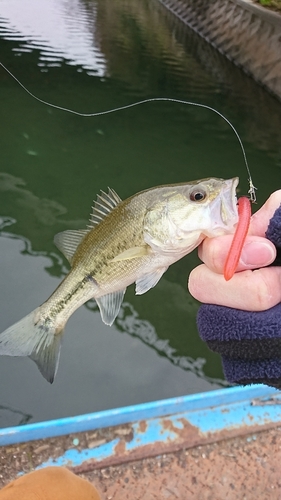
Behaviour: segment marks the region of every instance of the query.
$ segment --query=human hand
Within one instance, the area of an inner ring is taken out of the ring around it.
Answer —
[[[204,263],[192,271],[189,282],[189,288],[192,295],[205,304],[200,307],[197,316],[197,324],[200,336],[206,342],[210,349],[222,355],[224,373],[228,381],[242,384],[263,383],[281,389],[281,224],[281,190],[274,192],[261,209],[252,217],[248,235],[242,252],[238,270],[230,281],[225,281],[223,274],[224,263],[231,243],[231,236],[205,240],[199,250],[199,254]],[[273,263],[279,267],[262,267]]]
[[[233,236],[229,235],[213,238],[206,238],[198,249],[199,258],[205,263],[195,268],[189,275],[188,287],[191,294],[198,300],[204,303],[222,305],[239,309],[253,311],[260,311],[268,309],[281,302],[281,267],[266,267],[276,259],[276,248],[272,242],[265,238],[265,233],[268,227],[269,221],[281,203],[281,189],[271,195],[263,206],[251,218],[249,230],[242,252],[237,271],[231,280],[226,281],[223,276],[223,269]]]

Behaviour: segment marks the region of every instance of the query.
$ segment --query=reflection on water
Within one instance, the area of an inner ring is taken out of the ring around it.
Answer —
[[[7,238],[14,240],[19,240],[22,244],[20,253],[23,255],[38,256],[42,256],[50,258],[50,265],[45,266],[45,269],[49,274],[59,276],[64,276],[67,272],[64,262],[62,257],[53,252],[49,253],[45,251],[37,252],[33,251],[31,243],[28,239],[21,235],[18,235],[14,233],[3,231],[17,222],[17,221],[9,217],[4,217],[0,216],[0,237]]]
[[[39,305],[51,294],[68,270],[68,265],[53,244],[53,235],[65,229],[81,229],[86,227],[92,201],[100,190],[110,185],[123,199],[147,187],[213,176],[222,177],[240,176],[241,193],[247,191],[247,175],[237,140],[229,126],[211,111],[170,103],[152,103],[115,114],[86,119],[52,109],[37,102],[26,93],[0,68],[1,115],[3,124],[1,136],[0,211],[1,216],[0,253],[1,257],[0,326],[1,331]],[[232,121],[244,142],[254,182],[258,189],[258,204],[262,203],[280,182],[281,155],[279,133],[281,126],[281,105],[154,0],[74,0],[70,3],[62,0],[2,0],[0,19],[0,50],[2,62],[37,96],[55,104],[85,112],[95,112],[131,103],[138,98],[169,97],[198,102],[214,107]],[[91,301],[73,315],[67,326],[58,375],[54,386],[48,386],[29,359],[0,358],[0,377],[8,381],[0,390],[0,402],[4,407],[18,408],[34,420],[64,416],[210,389],[223,383],[220,359],[208,350],[198,337],[196,326],[197,303],[186,292],[187,275],[199,261],[194,253],[170,267],[156,287],[140,297],[136,297],[132,286],[128,288],[120,314],[112,328],[103,325],[95,302]]]
[[[46,199],[40,199],[30,191],[24,187],[26,184],[24,180],[20,178],[17,178],[9,174],[0,172],[0,192],[7,192],[12,193],[12,196],[17,199],[17,203],[21,208],[25,208],[33,212],[38,220],[41,224],[53,225],[59,216],[66,213],[67,209],[55,201]]]
[[[29,422],[32,417],[31,415],[22,413],[22,412],[13,408],[7,407],[0,405],[0,428],[3,428],[9,426],[14,426],[23,425]]]
[[[207,381],[199,371],[195,359],[193,368],[191,359],[186,371],[174,365],[166,356],[168,341],[163,346],[157,335],[147,337],[147,331],[153,332],[153,327],[146,319],[143,323],[131,305],[125,304],[121,318],[121,322],[128,314],[129,326],[107,328],[101,321],[99,313],[90,301],[87,306],[78,310],[68,322],[64,339],[60,364],[55,384],[51,386],[41,377],[35,365],[27,358],[1,357],[0,376],[6,383],[1,385],[1,406],[20,408],[22,412],[32,415],[31,421],[41,420],[88,412],[146,401],[206,390],[219,387],[214,380]],[[54,275],[47,276],[44,270],[50,268],[50,260],[53,256],[41,254],[36,255],[26,240],[2,230],[0,241],[1,267],[1,277],[6,286],[5,294],[1,293],[1,311],[5,311],[5,315],[0,315],[0,329],[2,330],[14,322],[48,297],[56,287],[60,280]],[[134,332],[146,341],[140,341],[138,337],[129,332]],[[151,342],[155,342],[157,350],[151,348]],[[4,425],[16,423],[12,420]],[[61,264],[58,260],[57,265],[59,270]],[[13,221],[6,220],[7,225]],[[132,315],[136,318],[133,322]]]
[[[81,66],[90,75],[104,76],[106,68],[106,63],[95,39],[96,23],[96,9],[94,5],[90,12],[79,0],[74,0],[70,3],[60,0],[19,0],[5,0],[1,0],[1,19],[0,35],[4,40],[18,42],[18,46],[13,48],[16,56],[35,49],[40,51],[38,66],[43,69],[59,66],[65,59],[70,65]]]
[[[176,349],[170,345],[169,339],[160,339],[157,334],[155,327],[148,321],[140,318],[138,313],[130,303],[124,302],[122,305],[120,312],[116,320],[116,325],[123,331],[128,333],[133,336],[139,338],[145,343],[155,349],[156,351],[165,356],[174,364],[183,369],[189,370],[201,377],[204,377],[203,368],[205,363],[205,359],[201,358],[194,359],[188,356],[180,356],[176,354]]]
[[[179,356],[176,349],[171,346],[169,339],[162,339],[158,337],[156,329],[149,321],[140,318],[133,305],[128,302],[122,302],[120,311],[114,325],[121,331],[139,339],[147,345],[155,349],[155,351],[169,359],[173,364],[185,370],[188,370],[200,377],[206,378],[203,371],[205,359],[198,357],[196,360],[189,356]],[[55,274],[62,277],[68,272],[65,266],[62,258],[55,253],[47,254],[47,252],[34,252],[30,242],[24,237],[3,231],[17,221],[8,217],[0,217],[0,237],[20,240],[23,244],[21,254],[33,256],[43,256],[50,259],[50,266],[45,266],[45,270],[51,274]],[[95,301],[91,300],[84,305],[88,310],[99,314],[99,310]],[[176,292],[178,285],[174,284],[166,284],[169,288],[169,293]],[[223,380],[217,380],[218,383],[223,384]],[[194,314],[195,310],[188,311]],[[213,378],[210,382],[216,382]]]

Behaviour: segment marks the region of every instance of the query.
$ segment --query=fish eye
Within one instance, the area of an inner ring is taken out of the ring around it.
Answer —
[[[206,198],[207,194],[204,190],[198,189],[194,189],[190,194],[189,196],[191,201],[193,201],[197,202],[202,201]]]

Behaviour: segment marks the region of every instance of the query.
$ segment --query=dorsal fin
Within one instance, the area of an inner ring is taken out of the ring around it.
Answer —
[[[103,220],[122,200],[114,190],[108,187],[108,193],[101,191],[93,205],[92,210],[90,217],[90,223],[87,227],[92,228]]]
[[[89,229],[84,230],[67,230],[59,233],[54,236],[54,242],[58,249],[60,250],[70,263],[71,263],[73,257],[76,251],[78,246],[82,240],[89,231]]]

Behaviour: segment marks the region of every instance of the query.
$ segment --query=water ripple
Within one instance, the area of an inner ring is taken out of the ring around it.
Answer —
[[[89,74],[101,77],[105,75],[107,67],[105,58],[95,38],[96,22],[95,8],[88,12],[85,5],[77,0],[72,0],[71,5],[63,0],[21,0],[20,9],[18,0],[1,0],[0,37],[8,41],[19,42],[19,46],[13,49],[14,53],[20,55],[24,52],[35,50],[41,51],[39,67],[51,67],[61,64],[64,60],[67,64],[80,66]]]

